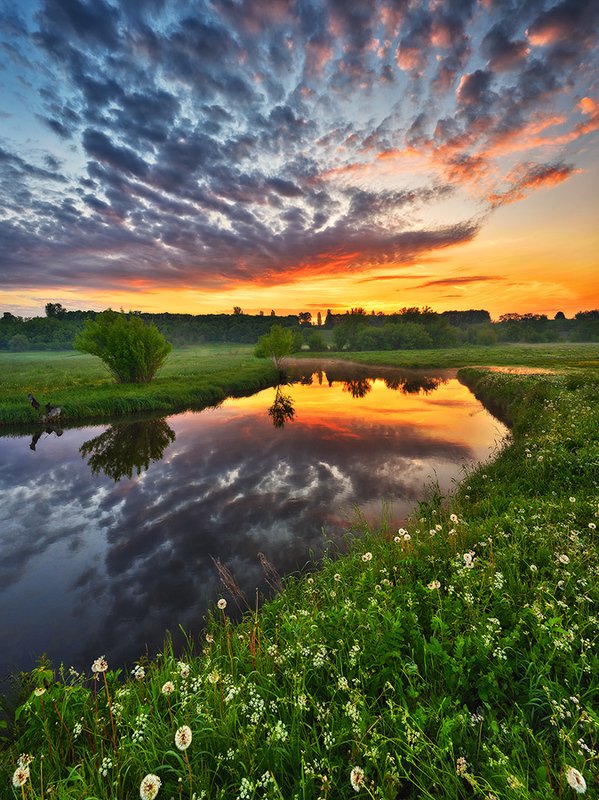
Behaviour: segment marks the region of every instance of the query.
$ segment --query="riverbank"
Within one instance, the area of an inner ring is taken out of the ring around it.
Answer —
[[[189,409],[198,409],[217,404],[229,396],[245,396],[277,383],[278,373],[270,361],[254,358],[254,347],[247,345],[207,345],[173,351],[155,380],[148,384],[116,384],[98,358],[74,352],[33,353],[15,354],[0,353],[0,426],[7,426],[39,424],[40,416],[29,404],[27,396],[30,391],[43,407],[48,402],[61,408],[60,424],[72,424],[145,413],[170,414]]]
[[[548,368],[599,368],[599,343],[542,343],[540,344],[506,344],[487,346],[468,346],[445,349],[405,350],[398,350],[367,352],[330,351],[322,354],[323,359],[341,360],[372,366],[407,368],[411,369],[458,368],[469,366],[496,366]],[[318,358],[317,354],[303,351],[294,354],[291,360],[311,360]]]
[[[333,552],[312,575],[285,581],[285,589],[256,614],[252,597],[243,623],[232,626],[227,612],[239,598],[233,582],[207,622],[206,635],[189,654],[176,657],[167,645],[161,656],[141,662],[133,675],[125,677],[97,662],[95,677],[41,669],[30,676],[29,698],[19,711],[14,743],[0,755],[0,786],[22,777],[28,797],[139,797],[154,797],[152,774],[161,781],[158,797],[251,798],[350,798],[549,798],[574,796],[575,787],[593,797],[597,788],[599,636],[597,526],[599,522],[599,373],[579,368],[564,374],[526,375],[463,369],[458,376],[485,402],[496,402],[513,427],[513,438],[492,463],[469,473],[453,497],[444,500],[433,489],[405,530],[355,528],[349,532],[350,554],[335,560]],[[33,755],[26,777],[15,771],[21,753]]]
[[[116,384],[98,358],[75,352],[56,352],[0,353],[0,428],[38,424],[41,416],[29,404],[27,396],[30,391],[43,406],[48,402],[61,408],[60,423],[66,425],[151,413],[163,415],[215,405],[228,396],[244,396],[276,384],[279,375],[270,360],[254,358],[254,345],[197,345],[173,351],[155,380],[149,384]],[[306,351],[294,354],[287,363],[330,363],[349,362],[378,368],[443,369],[476,365],[499,366],[527,366],[572,369],[599,367],[599,344],[569,344],[501,345],[486,347],[466,347],[442,350],[389,351],[373,353],[330,352],[317,355]]]

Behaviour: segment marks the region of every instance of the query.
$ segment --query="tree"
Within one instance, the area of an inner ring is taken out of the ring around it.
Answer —
[[[318,331],[312,331],[307,338],[307,342],[308,346],[311,351],[321,352],[326,350],[327,348],[325,341],[322,334]]]
[[[165,420],[161,418],[114,425],[106,429],[103,433],[81,445],[80,452],[83,457],[89,456],[88,464],[95,476],[102,471],[116,482],[125,476],[131,479],[135,470],[138,476],[148,469],[151,462],[160,460],[167,446],[174,442],[176,437],[175,433]]]
[[[280,363],[282,358],[290,354],[294,349],[294,336],[292,331],[279,325],[273,325],[269,333],[264,335],[259,338],[255,351],[256,357],[267,357],[272,359],[277,369],[280,369]]]
[[[30,348],[30,344],[28,338],[22,334],[18,333],[20,334],[16,334],[9,339],[8,346],[10,351],[15,352],[21,352],[26,351]]]
[[[242,308],[238,306],[234,306],[233,310],[233,314],[236,315],[242,315],[243,313]]]
[[[302,326],[311,324],[311,320],[312,316],[310,312],[306,311],[307,312],[300,312],[298,315],[298,323]]]
[[[95,321],[86,321],[83,331],[77,335],[74,344],[75,349],[97,356],[104,362],[118,383],[148,383],[154,378],[172,348],[153,323],[148,325],[137,315],[118,312],[109,309],[97,315]]]
[[[318,311],[317,314],[317,323],[318,327],[322,326],[322,316],[320,311]]]
[[[67,313],[67,309],[59,303],[47,303],[45,307],[45,313],[48,318],[56,318],[60,319],[64,318],[65,314]]]

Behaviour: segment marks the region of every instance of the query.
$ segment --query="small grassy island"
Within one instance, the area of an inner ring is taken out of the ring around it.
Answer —
[[[474,798],[506,800],[595,797],[599,789],[599,547],[599,346],[567,344],[425,351],[343,354],[352,360],[394,366],[460,366],[458,377],[487,405],[509,422],[513,435],[492,463],[474,469],[449,499],[431,491],[404,529],[348,530],[348,553],[325,559],[312,574],[285,580],[283,589],[258,611],[248,607],[241,622],[233,625],[228,614],[236,598],[233,584],[208,617],[201,640],[189,638],[189,653],[174,653],[168,642],[157,658],[140,661],[129,676],[112,667],[100,654],[85,676],[44,665],[22,679],[22,699],[0,752],[0,795],[18,798],[181,798],[215,800],[336,800],[340,798]],[[61,406],[68,421],[153,410],[164,412],[216,402],[225,394],[251,392],[276,380],[273,364],[253,358],[251,348],[222,346],[173,352],[157,379],[148,386],[113,386],[89,357],[72,354],[2,355],[0,423],[32,423],[27,391]],[[480,364],[538,367],[534,370],[489,371]]]

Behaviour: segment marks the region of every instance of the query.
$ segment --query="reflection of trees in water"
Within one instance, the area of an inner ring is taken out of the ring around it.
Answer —
[[[434,391],[441,385],[446,383],[446,379],[441,377],[421,376],[417,376],[412,378],[385,378],[384,383],[390,389],[400,391],[405,394],[417,394],[422,393],[427,395]]]
[[[360,377],[344,382],[343,391],[349,392],[353,398],[363,398],[372,390],[372,383],[368,378]]]
[[[279,384],[276,388],[274,403],[268,409],[268,413],[272,420],[274,427],[283,428],[286,422],[291,421],[295,415],[295,411],[293,401],[290,395],[284,394]]]
[[[89,457],[88,463],[93,473],[97,474],[102,471],[116,482],[125,476],[131,478],[135,470],[138,476],[149,467],[150,463],[161,459],[167,446],[175,441],[176,435],[164,418],[118,424],[110,427],[100,435],[82,444],[80,450],[82,457]]]

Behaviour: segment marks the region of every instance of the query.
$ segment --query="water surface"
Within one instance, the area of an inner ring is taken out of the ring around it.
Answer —
[[[205,611],[222,593],[213,559],[221,559],[253,602],[256,588],[265,589],[258,553],[263,553],[282,575],[302,568],[322,552],[327,541],[343,542],[344,530],[358,508],[374,523],[380,518],[384,500],[393,527],[401,523],[433,479],[447,492],[461,476],[464,466],[488,458],[506,431],[457,380],[445,372],[422,374],[396,370],[357,371],[329,366],[327,370],[295,375],[296,383],[259,392],[251,397],[226,401],[218,408],[156,419],[63,430],[32,428],[30,434],[0,438],[0,672],[30,668],[44,651],[55,662],[86,669],[96,656],[106,654],[111,665],[130,664],[147,650],[152,655],[160,648],[166,629],[200,632]]]

